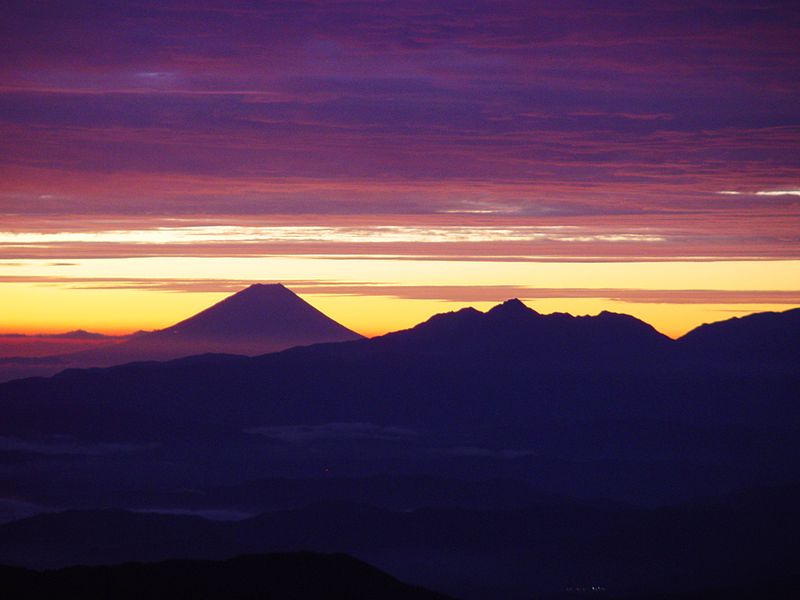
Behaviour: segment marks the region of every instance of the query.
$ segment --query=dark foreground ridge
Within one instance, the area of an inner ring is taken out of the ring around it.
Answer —
[[[130,563],[111,566],[73,567],[60,570],[39,572],[11,567],[0,567],[3,596],[19,600],[49,598],[80,598],[84,600],[104,600],[110,598],[125,600],[190,598],[194,600],[236,600],[269,598],[299,600],[317,600],[321,598],[363,600],[447,600],[446,596],[402,583],[381,571],[351,557],[341,554],[294,553],[243,556],[221,561],[173,560],[157,563]]]
[[[356,556],[402,579],[465,599],[528,598],[583,587],[601,587],[616,595],[652,592],[672,593],[717,587],[746,586],[758,581],[800,575],[796,560],[800,547],[799,485],[750,491],[682,505],[648,510],[622,506],[555,503],[510,510],[470,510],[446,507],[393,511],[353,504],[331,503],[311,505],[301,509],[277,511],[238,521],[220,522],[196,517],[112,510],[72,511],[40,515],[0,526],[0,564],[39,568],[163,560],[175,557],[220,561],[235,555],[307,549],[323,552],[342,552]]]

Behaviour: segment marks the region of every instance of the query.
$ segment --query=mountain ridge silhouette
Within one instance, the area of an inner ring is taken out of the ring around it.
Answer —
[[[362,337],[329,318],[283,285],[279,284],[254,284],[230,296],[202,311],[169,327],[150,333],[151,337],[168,338],[183,336],[189,339],[221,339],[225,341],[231,338],[253,338],[266,337],[282,342],[306,341],[310,343],[341,341]]]
[[[0,380],[9,380],[21,376],[52,375],[65,368],[105,367],[137,361],[169,360],[192,355],[214,353],[252,356],[304,345],[361,339],[361,335],[343,326],[327,316],[281,284],[254,284],[179,322],[160,330],[137,332],[121,341],[76,352],[39,357],[6,357],[0,363]]]
[[[800,523],[795,508],[800,488],[796,486],[743,490],[741,500],[732,505],[728,497],[711,498],[703,504],[692,503],[648,509],[556,503],[509,510],[475,510],[447,507],[394,511],[349,503],[326,503],[266,513],[238,521],[223,522],[193,517],[114,510],[86,510],[44,514],[0,526],[0,563],[49,570],[75,564],[105,565],[134,560],[157,561],[179,557],[195,560],[220,560],[243,554],[305,550],[349,553],[389,571],[401,579],[470,599],[546,597],[584,580],[587,575],[624,597],[623,591],[675,592],[709,586],[729,585],[761,578],[797,574],[795,561]],[[421,554],[434,565],[420,571]],[[394,549],[387,557],[386,546]]]
[[[724,571],[735,558],[737,573],[750,566],[754,577],[783,574],[796,553],[781,551],[788,516],[796,521],[796,484],[800,479],[800,372],[795,340],[800,338],[799,311],[749,316],[706,327],[682,340],[671,340],[636,318],[607,312],[595,316],[541,315],[513,298],[484,313],[470,308],[435,316],[413,328],[370,339],[307,345],[252,357],[212,354],[91,369],[70,369],[50,378],[33,378],[0,384],[0,495],[10,512],[108,506],[229,516],[279,505],[281,512],[254,517],[242,525],[116,513],[42,518],[0,528],[0,545],[8,562],[28,551],[43,566],[58,563],[60,543],[37,543],[36,523],[52,523],[55,539],[78,543],[64,560],[108,560],[113,550],[118,558],[192,556],[214,546],[222,557],[237,552],[314,548],[324,551],[350,551],[406,579],[428,565],[422,584],[451,581],[448,591],[471,598],[528,597],[560,568],[561,574],[545,587],[553,591],[577,584],[603,560],[614,558],[607,541],[615,538],[621,562],[607,564],[602,579],[661,589],[675,580],[662,567],[683,563],[674,575],[686,576],[685,587],[731,583]],[[722,495],[747,487],[757,492],[682,509],[656,507]],[[761,545],[739,551],[741,539],[760,540]],[[485,568],[492,586],[476,591]],[[509,579],[525,586],[498,593]],[[91,531],[109,550],[85,541]],[[370,500],[385,505],[381,510],[363,508]],[[754,503],[764,485],[775,490]],[[403,484],[402,476],[430,477]],[[450,564],[450,575],[442,579],[440,566]],[[441,483],[446,478],[465,481],[465,485]],[[635,575],[627,567],[642,558]],[[145,521],[157,524],[146,532],[140,525]],[[531,577],[530,564],[543,567]],[[357,501],[350,509],[335,503]]]

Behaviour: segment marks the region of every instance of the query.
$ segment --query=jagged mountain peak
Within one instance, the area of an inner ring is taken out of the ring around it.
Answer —
[[[493,316],[515,316],[519,315],[530,316],[539,315],[539,313],[525,304],[517,298],[511,298],[491,308],[486,314]]]

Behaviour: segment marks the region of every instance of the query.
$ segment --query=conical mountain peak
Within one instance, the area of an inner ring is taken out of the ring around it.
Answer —
[[[358,338],[358,335],[332,320],[281,284],[254,284],[199,313],[158,333],[173,338],[177,335],[188,338],[201,338],[227,340],[246,339],[280,340],[285,342],[310,343],[322,341],[341,341]]]
[[[164,359],[203,353],[262,354],[301,345],[355,340],[362,337],[331,319],[280,283],[268,284],[253,284],[187,319],[165,329],[140,335],[120,347],[115,353],[130,359]]]

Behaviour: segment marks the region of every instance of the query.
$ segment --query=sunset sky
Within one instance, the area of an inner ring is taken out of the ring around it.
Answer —
[[[37,2],[4,2],[0,33],[0,332],[56,332],[76,329],[120,333],[169,325],[254,282],[282,282],[338,321],[368,336],[410,326],[435,313],[470,305],[484,309],[511,296],[542,312],[596,313],[603,309],[634,314],[674,337],[701,323],[764,310],[784,310],[800,305],[800,14],[797,2],[553,2],[319,1],[257,2]]]

